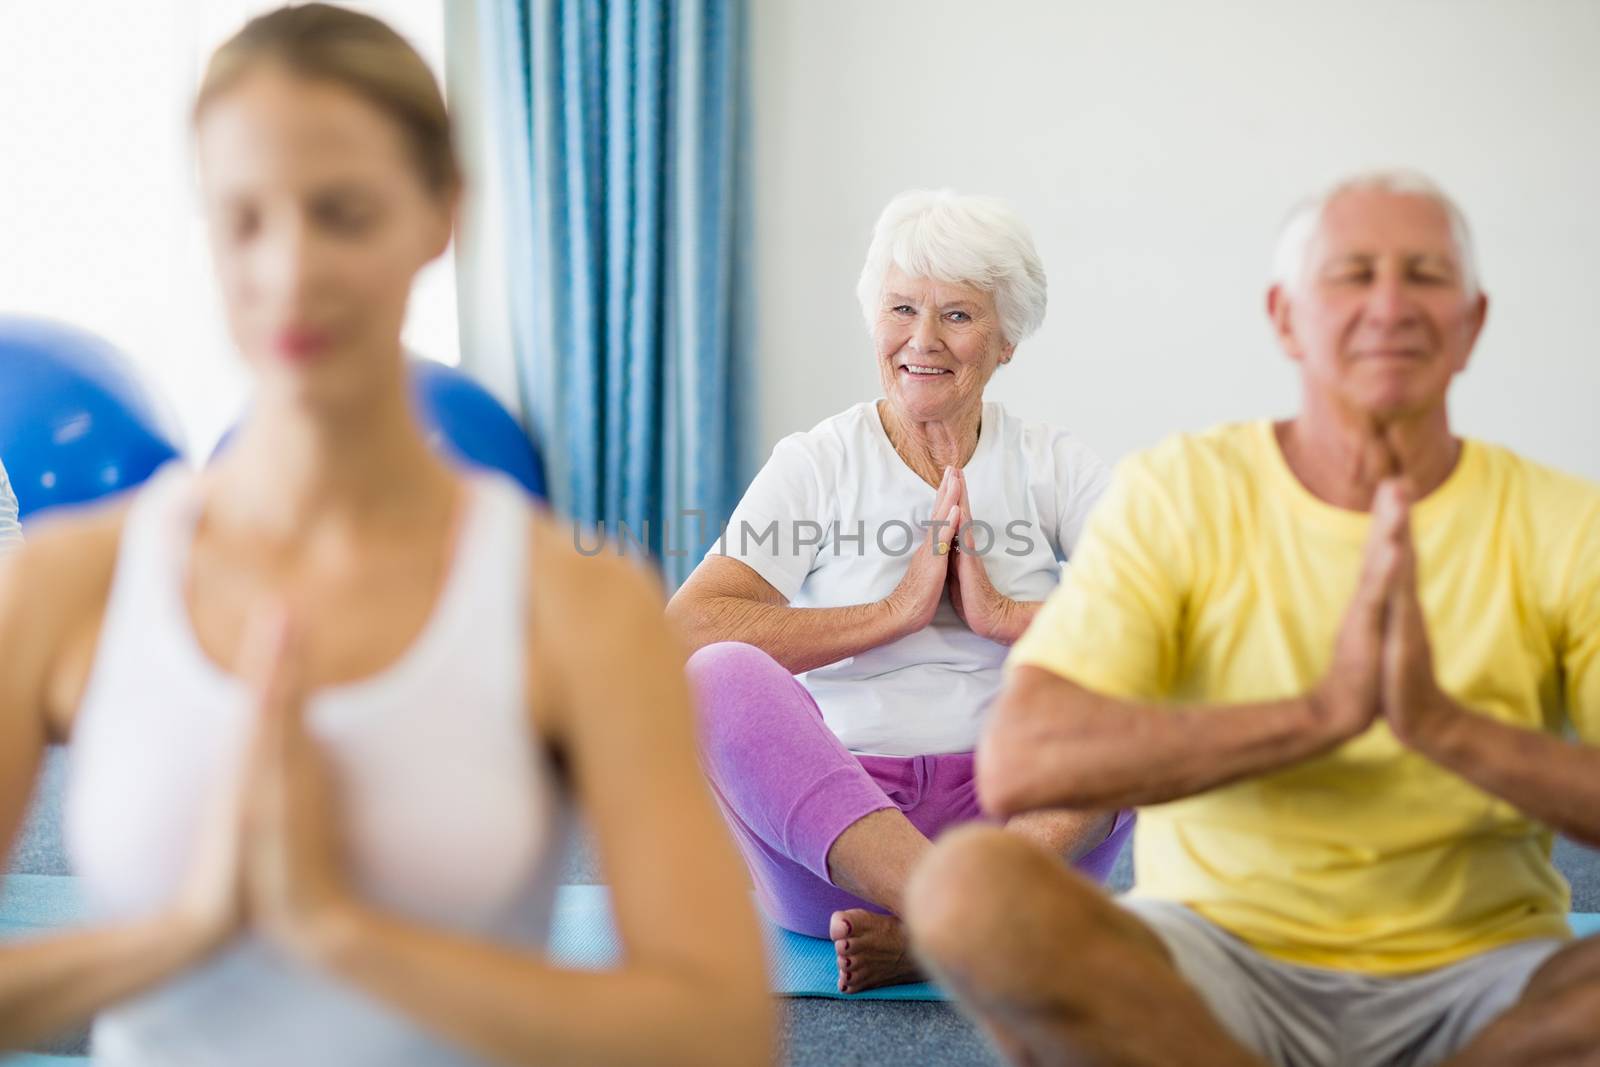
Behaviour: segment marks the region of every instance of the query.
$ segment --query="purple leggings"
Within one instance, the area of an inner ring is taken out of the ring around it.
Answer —
[[[878,810],[899,809],[916,829],[931,839],[951,825],[989,819],[981,813],[975,793],[972,752],[908,757],[852,755],[826,725],[812,695],[783,667],[756,646],[725,641],[704,647],[692,656],[687,669],[699,703],[702,758],[717,799],[743,853],[765,912],[779,926],[812,937],[825,937],[832,912],[852,908],[885,910],[835,887],[828,878],[827,855],[836,839],[853,823]],[[1101,883],[1108,877],[1133,823],[1132,812],[1121,812],[1108,838],[1078,861],[1077,870]]]

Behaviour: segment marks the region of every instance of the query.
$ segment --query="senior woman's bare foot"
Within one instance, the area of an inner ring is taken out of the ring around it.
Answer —
[[[855,993],[874,988],[923,980],[925,976],[915,962],[910,950],[909,937],[900,919],[859,908],[837,911],[831,916],[829,932],[835,946],[839,975],[840,992]]]

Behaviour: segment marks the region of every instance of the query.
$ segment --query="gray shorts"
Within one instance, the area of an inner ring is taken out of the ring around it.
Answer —
[[[1567,942],[1554,939],[1525,940],[1433,971],[1395,977],[1382,977],[1283,963],[1264,955],[1183,905],[1163,900],[1119,898],[1118,902],[1152,929],[1171,952],[1177,967],[1229,1033],[1277,1067],[1428,1067],[1448,1058],[1519,999],[1532,974]]]

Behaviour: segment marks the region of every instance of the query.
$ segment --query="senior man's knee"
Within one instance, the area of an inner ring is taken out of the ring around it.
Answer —
[[[1581,980],[1556,988],[1528,993],[1523,1000],[1492,1022],[1455,1056],[1445,1062],[1444,1067],[1496,1067],[1508,1063],[1590,1064],[1598,1061],[1583,1056],[1600,1048],[1600,982]]]
[[[1588,978],[1563,989],[1552,997],[1550,1029],[1554,1032],[1565,1036],[1573,1048],[1581,1048],[1595,1057],[1593,1062],[1600,1063],[1600,978]]]
[[[1020,928],[1038,929],[1042,923],[1061,935],[1075,937],[1072,931],[1093,925],[1092,887],[1041,848],[1017,835],[994,827],[968,825],[944,834],[913,872],[907,890],[905,916],[914,940],[928,956],[955,961],[970,951],[991,953],[1016,938]]]

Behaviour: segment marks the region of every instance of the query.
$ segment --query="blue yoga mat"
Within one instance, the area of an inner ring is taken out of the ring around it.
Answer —
[[[938,1001],[950,999],[936,984],[926,982],[884,988],[856,994],[844,994],[837,991],[836,959],[831,941],[807,937],[767,924],[773,993],[793,997],[820,997],[849,1000],[862,999]],[[596,885],[566,885],[558,891],[550,941],[551,958],[572,967],[599,969],[614,964],[621,950],[612,922],[607,887]],[[1600,914],[1573,913],[1569,919],[1577,937],[1600,934]]]
[[[44,930],[74,925],[79,920],[81,909],[73,879],[65,876],[7,874],[0,877],[0,937],[13,932],[24,933],[31,930]]]
[[[773,992],[784,996],[892,1000],[944,1000],[947,996],[931,983],[918,983],[847,995],[838,992],[834,952],[830,941],[809,938],[768,926]],[[620,945],[611,919],[608,890],[604,886],[567,885],[558,890],[550,940],[551,958],[573,967],[597,969],[612,965],[620,956]],[[15,874],[7,876],[0,887],[0,936],[72,925],[80,913],[71,878]],[[1574,913],[1570,918],[1573,932],[1579,937],[1600,935],[1600,914]]]
[[[768,925],[773,991],[783,996],[892,1000],[947,1000],[940,990],[928,983],[909,984],[855,994],[838,993],[834,950],[830,941],[805,937]],[[596,969],[613,965],[620,956],[620,944],[611,919],[608,888],[596,885],[565,885],[558,888],[550,938],[551,958],[569,966]],[[81,913],[71,877],[14,874],[6,877],[0,887],[0,936],[72,925]]]
[[[837,990],[838,973],[832,941],[802,936],[767,924],[772,989],[775,994],[793,997],[822,997],[838,999],[913,1000],[929,1001],[949,999],[938,987],[928,982],[902,985],[845,995]],[[564,885],[558,890],[549,945],[551,958],[568,966],[597,969],[612,965],[619,957],[620,947],[611,918],[608,888],[597,885]]]

